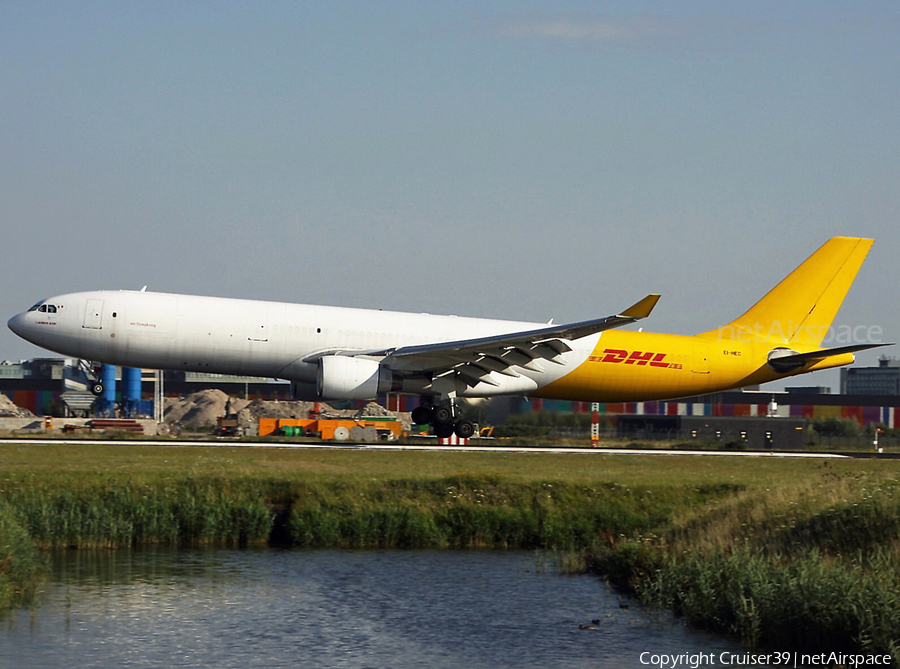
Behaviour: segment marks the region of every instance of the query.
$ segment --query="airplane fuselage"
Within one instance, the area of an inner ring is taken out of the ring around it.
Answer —
[[[10,328],[33,343],[62,354],[112,364],[152,368],[280,378],[313,386],[316,380],[319,356],[330,353],[356,354],[361,351],[392,348],[514,332],[536,327],[531,323],[398,312],[123,290],[74,293],[51,298],[43,302],[56,308],[56,314],[29,311],[11,319]],[[524,370],[518,377],[501,377],[504,392],[528,393],[540,386],[532,377],[547,374]],[[584,341],[584,347],[569,354],[573,359],[586,358],[592,343]],[[399,392],[420,392],[424,379],[415,379]]]
[[[319,360],[324,356],[355,356],[361,352],[481,338],[543,327],[534,323],[135,291],[97,291],[67,294],[44,300],[41,307],[15,316],[9,323],[12,330],[35,344],[68,356],[126,366],[282,378],[294,382],[297,396],[315,398]],[[454,386],[455,395],[474,397],[510,394],[590,401],[629,401],[686,396],[784,378],[765,364],[767,348],[754,342],[717,342],[714,337],[691,336],[612,330],[574,339],[554,363],[543,362],[514,368],[514,373],[491,373],[491,382]],[[440,394],[431,377],[404,369],[403,358],[393,362],[392,392]]]

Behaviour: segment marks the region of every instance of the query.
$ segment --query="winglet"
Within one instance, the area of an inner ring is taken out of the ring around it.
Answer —
[[[618,315],[621,317],[637,319],[647,318],[660,298],[660,294],[650,294]]]

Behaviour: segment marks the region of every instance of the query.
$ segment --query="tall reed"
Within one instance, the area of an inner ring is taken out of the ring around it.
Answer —
[[[233,490],[219,480],[184,479],[161,486],[122,484],[112,481],[106,485],[92,485],[62,489],[42,486],[18,487],[5,493],[6,502],[18,520],[36,542],[45,547],[115,548],[154,543],[180,545],[200,545],[209,544],[230,546],[266,543],[274,520],[264,497],[247,490]]]
[[[731,633],[750,643],[814,652],[855,651],[891,654],[896,665],[900,658],[900,479],[873,480],[866,476],[829,473],[773,488],[748,490],[679,516],[653,533],[636,533],[593,551],[592,566],[621,587],[630,588],[645,601],[673,609],[696,626]]]
[[[45,568],[44,556],[39,551],[23,526],[19,523],[11,509],[4,503],[0,502],[0,614],[14,604],[28,602],[33,595]]]
[[[308,547],[490,547],[580,550],[622,533],[644,532],[671,519],[673,515],[728,494],[728,488],[631,487],[613,484],[584,485],[557,481],[515,481],[496,476],[455,475],[444,477],[375,478],[367,479],[325,478],[297,480],[263,477],[252,479],[196,476],[141,483],[120,479],[55,481],[52,486],[32,477],[7,487],[0,496],[32,539],[43,547],[124,547],[142,544],[205,545],[243,545],[273,542]]]

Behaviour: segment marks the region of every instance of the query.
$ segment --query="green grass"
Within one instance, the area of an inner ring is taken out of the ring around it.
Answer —
[[[900,476],[885,462],[860,467],[830,462],[817,463],[803,478],[764,487],[754,486],[710,504],[707,508],[676,514],[672,521],[649,533],[636,533],[592,550],[593,565],[618,585],[632,590],[645,601],[670,608],[696,626],[731,633],[749,643],[815,652],[821,649],[891,654],[896,665],[900,660],[900,496]]]
[[[643,579],[637,590],[644,600],[671,608],[684,616],[695,626],[732,633],[751,644],[763,643],[772,648],[787,648],[814,653],[821,650],[892,655],[895,665],[900,657],[900,597],[896,558],[883,550],[857,554],[848,559],[837,559],[814,550],[789,560],[747,547],[741,547],[731,551],[694,554],[678,559],[668,558],[653,576]]]
[[[121,483],[113,479],[105,483],[91,483],[64,488],[38,484],[12,487],[4,493],[4,500],[32,539],[41,547],[100,548],[128,547],[144,543],[239,546],[266,543],[274,521],[269,507],[259,494],[244,487],[236,488],[223,479],[186,479],[156,485]]]
[[[865,650],[899,655],[900,606],[900,462],[879,460],[829,460],[580,454],[411,452],[348,450],[298,450],[239,447],[146,446],[137,442],[127,445],[0,445],[0,609],[23,599],[38,580],[42,563],[39,547],[125,547],[146,544],[233,546],[271,543],[302,547],[517,548],[548,550],[567,572],[586,564],[647,601],[674,609],[696,625],[735,634],[750,643],[810,650]]]
[[[7,504],[0,503],[0,614],[14,605],[29,601],[33,595],[44,571],[45,561],[26,531]]]

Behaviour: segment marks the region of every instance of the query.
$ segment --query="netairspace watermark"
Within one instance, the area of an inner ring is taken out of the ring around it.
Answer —
[[[774,652],[762,653],[724,651],[719,653],[690,653],[670,654],[645,651],[640,654],[639,658],[641,665],[663,669],[697,669],[701,667],[791,667],[795,669],[821,667],[844,666],[844,667],[891,666],[891,656],[886,654],[853,654],[833,652],[825,653]]]
[[[718,337],[720,341],[735,341],[743,343],[761,342],[766,343],[778,340],[810,345],[829,344],[882,344],[883,330],[879,325],[841,325],[837,327],[820,325],[795,325],[793,321],[782,322],[777,320],[767,326],[759,323],[752,325],[728,325],[718,328]]]

